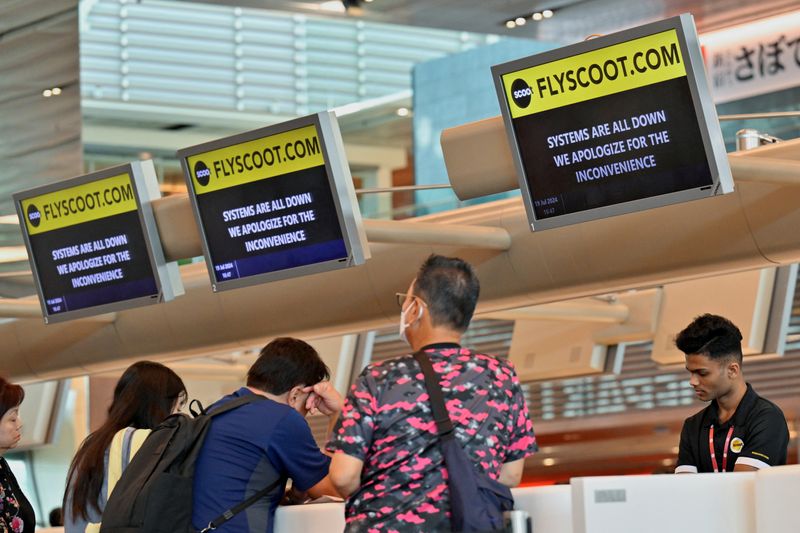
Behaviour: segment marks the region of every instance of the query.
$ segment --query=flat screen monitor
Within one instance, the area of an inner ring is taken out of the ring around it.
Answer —
[[[708,90],[699,43],[691,14],[680,16],[601,37],[496,66],[492,70],[527,213],[532,230],[547,229],[732,192],[733,183],[716,112]]]
[[[218,291],[363,264],[368,257],[368,248],[338,125],[332,112],[322,112],[317,114],[180,150],[178,155],[182,163],[192,205],[199,226],[204,253],[213,290]]]
[[[90,316],[170,300],[183,291],[176,264],[165,262],[150,202],[160,196],[152,161],[141,161],[115,167],[17,193],[13,196],[42,308],[45,323],[49,323]]]

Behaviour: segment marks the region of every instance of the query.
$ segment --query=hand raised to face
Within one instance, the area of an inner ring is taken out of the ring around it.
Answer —
[[[321,413],[327,416],[331,416],[340,412],[343,404],[342,397],[336,390],[329,381],[322,381],[312,386],[308,386],[303,389],[303,392],[308,392],[309,396],[306,400],[306,408],[310,414],[316,414]]]

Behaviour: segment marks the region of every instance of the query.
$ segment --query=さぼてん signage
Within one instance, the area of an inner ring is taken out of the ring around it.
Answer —
[[[717,104],[800,86],[800,10],[702,34],[700,40],[713,98]]]
[[[493,73],[531,227],[535,231],[731,192],[733,185],[716,113],[708,93],[703,65],[692,17],[686,15],[646,25],[493,67]]]
[[[215,291],[362,264],[368,257],[368,249],[335,115],[325,112],[186,149],[179,151],[200,231],[212,286]]]

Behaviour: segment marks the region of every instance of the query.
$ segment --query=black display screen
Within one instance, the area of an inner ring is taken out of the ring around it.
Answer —
[[[127,173],[73,185],[65,181],[66,186],[41,194],[16,199],[27,238],[31,259],[45,310],[48,316],[142,298],[159,299],[159,289],[149,253],[145,232],[139,214],[134,183]]]
[[[713,107],[707,94],[702,66],[695,67],[689,50],[685,34],[694,28],[690,18],[683,16],[556,50],[494,67],[499,93],[510,138],[520,174],[520,183],[533,229],[545,229],[717,194],[717,182],[723,185],[721,193],[733,190],[718,123],[711,124],[702,106]],[[720,172],[720,161],[725,161],[725,172]],[[698,78],[702,78],[704,91],[699,88]],[[717,138],[708,132],[716,127]]]
[[[687,79],[683,77],[557,109],[514,119],[513,124],[537,220],[710,185],[712,179],[695,113],[685,113],[692,105]]]
[[[321,137],[315,124],[208,150],[196,151],[183,156],[193,194],[193,200],[203,233],[209,266],[218,285],[234,280],[295,269],[333,261],[346,261],[349,255],[327,167]]]

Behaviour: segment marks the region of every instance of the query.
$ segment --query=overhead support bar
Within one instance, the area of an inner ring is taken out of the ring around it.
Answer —
[[[443,130],[440,140],[449,179],[455,193],[459,199],[465,200],[518,189],[519,184],[501,115],[486,119]]]
[[[768,183],[800,185],[800,162],[787,160],[763,157],[749,157],[745,155],[738,155],[730,154],[729,160],[734,181],[752,181]]]
[[[791,118],[800,117],[800,111],[787,111],[783,112],[775,112],[755,113],[741,114],[721,115],[717,118],[721,121],[746,120],[762,119]]]
[[[383,193],[409,192],[444,189],[451,189],[451,185],[448,183],[446,184],[416,185],[384,187],[380,188],[373,188],[355,189],[356,195]]]
[[[174,261],[201,256],[203,254],[199,231],[187,194],[177,194],[165,197],[153,201],[152,206],[158,229],[166,261]]]
[[[629,306],[622,304],[594,303],[583,300],[571,302],[566,301],[494,312],[480,315],[480,319],[511,320],[544,320],[619,324],[625,322],[630,314]]]
[[[0,317],[5,318],[35,318],[42,319],[42,312],[40,304],[38,300],[30,299],[17,299],[7,298],[5,299],[0,299]]]
[[[504,251],[509,249],[511,245],[511,235],[503,228],[494,227],[400,221],[364,219],[364,225],[367,236],[369,242],[408,244],[424,244],[458,246]]]

